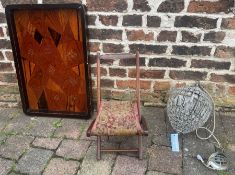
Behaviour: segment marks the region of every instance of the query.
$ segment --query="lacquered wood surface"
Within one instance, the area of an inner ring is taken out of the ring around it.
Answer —
[[[18,42],[20,51],[20,55],[28,99],[29,108],[33,110],[63,111],[74,112],[87,112],[87,101],[85,71],[83,47],[83,38],[81,24],[81,18],[78,12],[73,9],[54,10],[22,10],[14,12],[14,17]]]

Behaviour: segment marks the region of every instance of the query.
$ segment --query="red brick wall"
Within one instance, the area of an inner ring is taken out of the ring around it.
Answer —
[[[182,86],[194,83],[195,80],[200,80],[217,102],[224,105],[231,104],[235,104],[235,18],[234,14],[228,11],[231,2],[227,0],[210,1],[204,0],[199,1],[191,0],[82,0],[82,3],[86,4],[88,12],[89,41],[91,70],[93,79],[95,80],[95,55],[97,51],[104,53],[134,52],[138,49],[141,55],[141,78],[142,100],[146,102],[154,102],[160,104],[164,104],[167,98],[166,95],[169,88]],[[14,0],[9,1],[1,0],[5,2],[0,9],[0,92],[0,106],[5,106],[16,105],[19,100],[16,81],[15,70],[13,66],[11,48],[8,35],[4,12],[4,6],[8,3],[36,3],[81,2],[80,0]],[[134,88],[133,84],[135,68],[132,60],[117,62],[111,62],[103,61],[104,65],[102,68],[102,84],[106,96],[112,90],[115,97],[117,98],[125,96],[125,89],[130,89]],[[95,81],[93,81],[93,89],[95,89]]]

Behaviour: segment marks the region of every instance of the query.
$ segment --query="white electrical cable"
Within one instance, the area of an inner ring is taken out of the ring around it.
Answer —
[[[201,87],[209,96],[211,99],[213,103],[213,128],[214,129],[210,130],[206,127],[200,127],[197,129],[196,130],[196,135],[199,139],[204,140],[206,140],[212,137],[214,138],[218,145],[218,148],[223,149],[219,141],[214,134],[216,121],[215,120],[216,115],[215,114],[215,104],[213,99],[210,94],[206,91],[207,90]],[[198,134],[198,130],[202,129],[200,130],[206,130],[209,134],[209,136],[205,137],[201,136]]]

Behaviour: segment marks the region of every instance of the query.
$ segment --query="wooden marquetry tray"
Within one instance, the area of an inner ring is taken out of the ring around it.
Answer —
[[[6,7],[6,13],[14,57],[19,87],[20,89],[22,103],[24,112],[30,115],[50,115],[60,117],[66,117],[89,118],[91,107],[91,102],[88,71],[88,65],[86,42],[85,12],[84,7],[80,4],[37,4],[33,5],[11,5]]]

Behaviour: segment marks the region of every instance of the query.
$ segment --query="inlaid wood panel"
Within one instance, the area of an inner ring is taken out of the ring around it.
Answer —
[[[28,108],[34,111],[41,111],[70,112],[74,113],[79,112],[88,113],[88,103],[86,65],[86,51],[84,47],[84,23],[82,23],[82,18],[84,18],[78,10],[66,8],[66,9],[54,9],[27,9],[15,10],[13,14],[15,29],[19,51],[18,61],[22,68],[22,76],[27,98]]]

